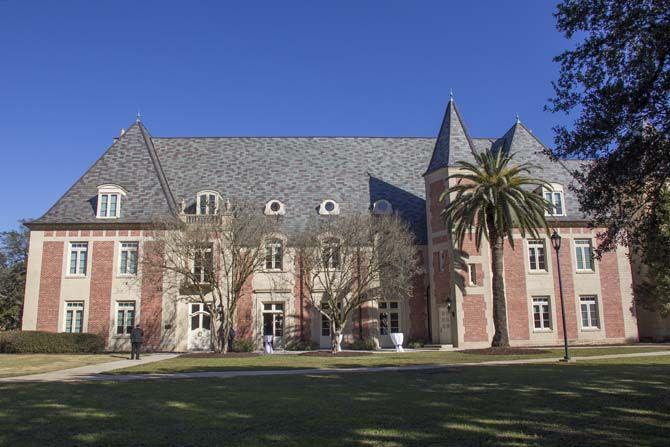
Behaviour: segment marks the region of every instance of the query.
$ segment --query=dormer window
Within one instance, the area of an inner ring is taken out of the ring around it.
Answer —
[[[275,215],[277,216],[285,214],[285,205],[278,200],[271,200],[266,203],[264,211],[265,215]]]
[[[217,192],[213,191],[202,191],[197,194],[197,198],[196,211],[198,215],[214,215],[219,213],[220,196]]]
[[[372,212],[377,215],[389,215],[393,212],[391,203],[384,199],[374,201]]]
[[[333,200],[327,199],[322,202],[319,207],[319,215],[339,215],[339,204]]]
[[[565,206],[563,189],[562,185],[556,184],[551,184],[551,190],[545,188],[543,191],[544,198],[550,203],[550,209],[545,215],[552,216],[565,216]]]
[[[121,198],[126,195],[126,191],[118,185],[107,184],[98,186],[97,208],[96,213],[97,218],[119,218],[121,211]]]

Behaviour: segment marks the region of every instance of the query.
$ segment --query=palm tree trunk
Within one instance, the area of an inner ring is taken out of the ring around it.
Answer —
[[[495,331],[492,341],[492,347],[509,347],[509,337],[507,323],[506,301],[503,277],[503,258],[504,240],[497,233],[489,228],[489,233],[491,240],[491,259],[492,281],[493,307],[493,319]]]

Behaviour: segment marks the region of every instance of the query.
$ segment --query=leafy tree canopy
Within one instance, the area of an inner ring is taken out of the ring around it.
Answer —
[[[563,0],[556,11],[557,27],[567,38],[576,40],[575,46],[554,58],[560,65],[560,76],[554,84],[555,96],[550,100],[549,111],[573,114],[577,117],[571,127],[557,126],[553,156],[591,160],[577,176],[582,185],[577,192],[582,209],[593,217],[593,226],[607,228],[598,251],[613,249],[618,242],[637,250],[647,245],[646,231],[661,198],[660,192],[670,176],[670,6],[667,0]]]
[[[19,329],[20,321],[24,296],[28,245],[28,230],[23,226],[19,231],[14,230],[0,233],[0,330]]]

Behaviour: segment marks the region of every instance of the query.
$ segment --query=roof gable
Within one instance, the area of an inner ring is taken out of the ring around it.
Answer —
[[[475,150],[474,144],[466,128],[459,112],[452,97],[448,103],[442,123],[435,145],[431,160],[427,169],[424,175],[432,172],[438,169],[453,165],[459,161],[470,161],[473,159],[472,155]]]
[[[125,223],[147,222],[156,217],[173,214],[174,204],[166,182],[162,183],[159,164],[149,137],[141,123],[135,123],[121,136],[107,150],[70,188],[45,214],[32,223],[98,223],[102,221],[96,218],[97,186],[109,183],[119,185],[128,192],[122,199],[119,219],[105,220],[106,225],[112,222]]]

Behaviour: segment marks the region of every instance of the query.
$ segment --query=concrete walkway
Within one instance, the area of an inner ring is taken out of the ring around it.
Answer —
[[[5,382],[65,382],[88,381],[108,381],[123,382],[143,380],[162,380],[216,378],[226,378],[256,376],[315,375],[315,374],[389,372],[440,370],[456,369],[468,367],[538,364],[556,363],[561,359],[556,357],[535,359],[503,360],[435,365],[436,364],[401,366],[349,368],[273,370],[223,371],[180,373],[108,375],[103,373],[113,370],[176,357],[179,354],[153,354],[140,361],[126,360],[36,375],[23,376],[0,379],[0,383]],[[577,361],[670,355],[670,350],[664,351],[603,355],[571,358]]]
[[[89,380],[99,374],[123,368],[156,362],[176,357],[180,354],[145,354],[138,360],[133,360],[125,359],[62,370],[30,375],[0,378],[0,383],[7,382],[57,382]]]

